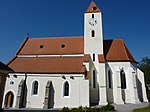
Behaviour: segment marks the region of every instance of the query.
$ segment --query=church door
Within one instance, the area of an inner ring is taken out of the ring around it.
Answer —
[[[5,107],[9,108],[12,107],[14,98],[14,96],[12,92],[8,92],[6,95],[5,100]]]

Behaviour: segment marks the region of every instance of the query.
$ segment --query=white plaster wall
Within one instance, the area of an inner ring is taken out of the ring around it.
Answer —
[[[107,63],[111,70],[112,70],[113,74],[116,69],[116,67],[122,68],[123,67],[126,72],[127,70],[127,68],[130,67],[130,62],[109,62]]]
[[[80,85],[80,93],[79,91],[80,95],[79,98],[80,100],[79,105],[83,106],[83,107],[87,106],[88,108],[90,105],[90,101],[89,97],[90,99],[89,94],[89,80],[81,79],[78,81],[80,81],[79,85],[80,83],[79,87]],[[84,80],[84,82],[82,81]]]
[[[99,87],[99,100],[100,98],[99,103],[101,105],[107,105],[107,99],[106,86],[106,67],[105,63],[99,63],[98,79]]]
[[[29,74],[27,74],[26,85],[27,83],[27,102],[26,107],[29,108],[43,108],[44,104],[43,105],[44,101],[44,97],[45,89],[47,82],[46,77],[44,77],[44,78],[40,76],[40,77],[33,75],[35,76],[29,76]],[[38,90],[38,94],[36,95],[32,95],[32,84],[34,81],[38,81],[38,88],[39,86]]]
[[[113,99],[114,103],[119,104],[123,104],[124,103],[123,100],[121,86],[120,80],[120,76],[117,76],[120,74],[120,70],[123,66],[125,73],[127,73],[127,69],[130,65],[130,63],[128,62],[108,62],[108,64],[107,64],[112,72],[112,76],[113,90]],[[126,84],[128,90],[128,85],[126,82]],[[110,95],[109,97],[111,97]],[[112,100],[111,98],[110,100]]]
[[[44,105],[45,89],[47,82],[48,81],[52,81],[52,83],[54,90],[54,107],[52,108],[63,108],[64,106],[69,107],[74,107],[85,106],[89,107],[89,80],[85,80],[83,74],[71,74],[67,75],[63,74],[27,74],[26,84],[27,86],[27,99],[26,108],[43,108]],[[17,74],[16,73],[17,77],[16,79],[13,75],[15,74],[9,74],[10,76],[9,78],[7,77],[5,89],[4,94],[3,102],[3,106],[4,108],[4,104],[5,94],[6,96],[7,92],[12,91],[14,95],[14,99],[13,108],[15,108],[16,104],[16,99],[18,90],[18,86],[21,80],[24,79],[24,74]],[[70,95],[68,98],[64,98],[63,95],[63,83],[66,81],[70,82],[69,83]],[[32,86],[32,82],[35,81],[36,79],[39,83],[38,95],[32,95],[31,90]],[[14,81],[14,85],[11,85],[10,87],[9,83],[11,80]],[[71,79],[70,76],[74,76],[74,79]],[[63,75],[67,78],[65,79],[62,78]]]
[[[144,102],[148,102],[147,95],[146,94],[146,90],[144,77],[144,73],[139,69],[137,69],[137,75],[138,83],[139,91],[138,89],[139,94],[137,95],[139,95],[139,99]]]
[[[137,68],[136,64],[135,64],[128,62],[108,62],[108,65],[112,71],[113,83],[113,94],[114,102],[119,104],[119,103],[121,104],[123,100],[126,103],[140,103],[137,95],[138,93],[137,88],[138,90],[137,86],[136,77],[137,73],[136,72]],[[119,75],[118,71],[119,73],[119,71],[122,67],[125,73],[126,83],[126,88],[125,90],[121,90],[120,94],[119,92],[118,94],[118,89],[121,87],[120,82],[120,78],[118,77],[117,79],[117,74]],[[116,72],[117,70],[118,72]]]
[[[74,77],[74,79],[71,79],[70,76],[66,75],[66,79],[64,79],[61,77],[50,77],[46,76],[42,77],[40,76],[36,76],[36,74],[33,75],[35,76],[28,76],[27,79],[28,92],[27,101],[27,107],[30,108],[43,108],[44,104],[45,88],[48,80],[52,81],[53,86],[54,90],[54,108],[61,108],[65,106],[68,107],[78,107],[82,105],[83,106],[89,106],[89,80],[85,80],[83,75],[82,77],[80,73],[80,77]],[[39,88],[38,95],[36,96],[31,94],[31,89],[32,84],[31,83],[35,80],[37,80],[39,83]],[[68,98],[64,98],[63,95],[63,84],[66,80],[67,81],[69,82],[70,96]],[[74,75],[73,73],[72,76]],[[28,75],[30,75],[29,73]]]
[[[99,86],[103,86],[106,87],[106,74],[105,67],[105,63],[99,63],[99,70],[98,74],[99,72],[99,78],[98,76],[99,80],[98,78],[99,82]]]
[[[123,67],[126,74],[128,74],[128,69],[130,67],[130,62],[108,62],[108,65],[110,68],[111,71],[112,71],[112,78],[113,78],[112,80],[113,81],[113,87],[114,87],[114,83],[116,83],[116,82],[114,82],[114,75],[118,69],[119,72],[120,70]],[[127,84],[127,89],[130,86],[130,84],[126,83]],[[126,77],[126,78],[128,78]],[[127,79],[126,79],[127,80]]]
[[[98,13],[85,13],[84,16],[84,53],[87,54],[92,54],[93,52],[97,54],[103,54],[103,40],[102,25],[102,19],[101,12],[96,12]],[[92,18],[92,14],[95,14],[95,18],[97,18],[98,22],[95,26],[91,26],[89,23],[89,19]],[[91,31],[94,30],[95,32],[95,37],[91,37]]]
[[[24,75],[25,74],[21,74],[9,73],[9,75],[8,73],[9,77],[7,77],[6,82],[4,93],[3,98],[3,103],[2,107],[4,108],[5,97],[8,92],[11,91],[14,95],[14,99],[13,106],[11,107],[15,108],[16,104],[16,99],[18,91],[18,85],[19,85],[21,80],[25,78]],[[15,83],[12,85],[10,85],[10,81],[13,81]],[[17,77],[16,79],[14,76],[15,74]]]

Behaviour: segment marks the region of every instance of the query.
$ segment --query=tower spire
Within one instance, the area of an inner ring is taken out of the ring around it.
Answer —
[[[97,12],[101,12],[97,5],[92,1],[89,6],[85,13],[92,13]]]

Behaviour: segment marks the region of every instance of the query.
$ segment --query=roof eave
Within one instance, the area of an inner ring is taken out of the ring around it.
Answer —
[[[85,74],[85,71],[81,72],[9,72],[11,73],[15,73],[28,74]]]
[[[138,62],[133,60],[107,60],[107,62],[133,62],[137,64],[138,64]]]

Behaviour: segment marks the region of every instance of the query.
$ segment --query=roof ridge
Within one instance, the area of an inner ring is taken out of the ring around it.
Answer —
[[[127,51],[126,50],[124,41],[122,39],[121,44],[123,45],[123,49],[125,52],[125,54],[128,60],[130,60],[127,54]]]
[[[44,39],[48,38],[46,39],[50,38],[54,39],[52,38],[58,38],[56,39],[61,38],[80,38],[85,36],[59,36],[61,37],[57,36],[59,37],[55,36],[57,37],[30,37],[30,39]]]

